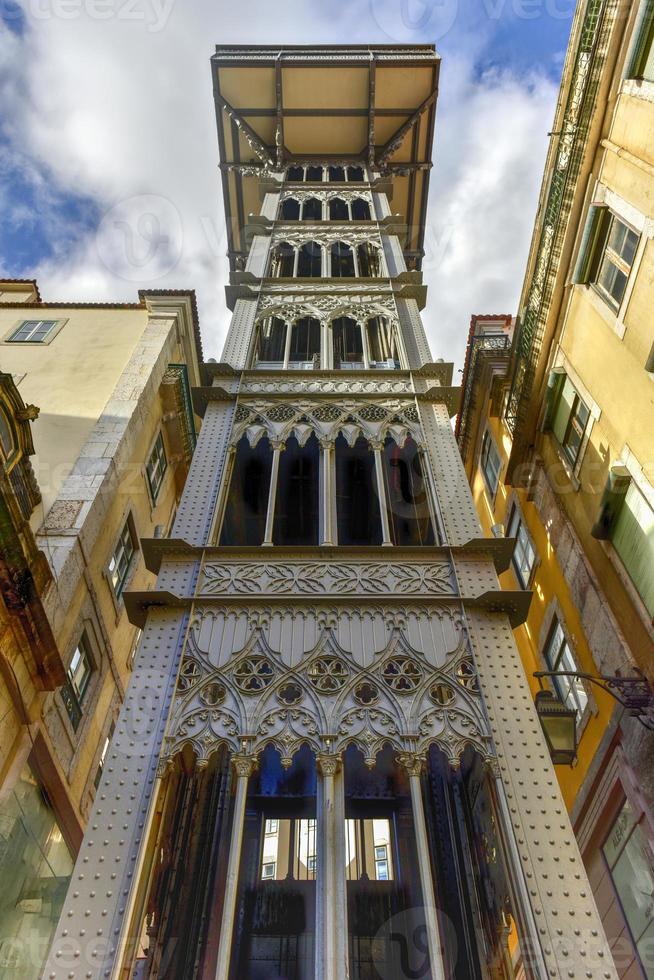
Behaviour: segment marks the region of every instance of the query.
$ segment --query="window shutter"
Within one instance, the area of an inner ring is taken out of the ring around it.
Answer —
[[[560,387],[560,393],[557,400],[553,415],[551,428],[554,435],[560,445],[564,444],[566,433],[572,410],[576,392],[572,384],[566,375]]]
[[[636,38],[626,72],[626,77],[636,79],[654,79],[654,0],[643,0],[643,8],[635,32]]]
[[[598,205],[590,205],[577,260],[571,281],[576,284],[585,284],[591,282],[597,270],[601,256],[601,250],[611,219],[611,213],[607,207]]]
[[[561,388],[566,376],[562,369],[558,368],[551,371],[548,377],[547,388],[545,399],[545,411],[542,424],[542,432],[550,431]]]
[[[654,511],[636,485],[632,481],[628,489],[612,535],[612,542],[650,615],[654,616]]]
[[[591,530],[592,536],[600,540],[609,540],[611,534],[622,509],[631,480],[629,473],[624,466],[613,466],[610,471],[601,501],[597,519]]]

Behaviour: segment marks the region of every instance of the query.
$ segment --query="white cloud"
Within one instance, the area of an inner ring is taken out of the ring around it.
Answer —
[[[388,41],[379,28],[385,0],[361,1],[335,20],[326,4],[304,0],[285,0],[283,12],[263,0],[244,0],[233,6],[197,0],[166,6],[165,0],[140,0],[142,20],[124,19],[120,0],[108,4],[114,15],[105,20],[93,16],[93,0],[79,0],[76,17],[28,16],[28,28],[20,42],[12,35],[1,93],[15,142],[36,164],[36,170],[48,167],[59,189],[89,195],[107,215],[97,234],[81,231],[73,248],[68,228],[64,255],[60,250],[33,270],[47,299],[133,300],[139,286],[192,287],[197,290],[206,356],[218,356],[229,319],[223,292],[227,269],[209,59],[216,42]],[[461,36],[447,38],[454,53],[444,59],[427,238],[426,276],[430,289],[426,319],[434,354],[461,363],[470,314],[491,309],[513,311],[521,282],[555,94],[553,85],[541,78],[517,79],[508,72],[473,79],[473,56],[485,39],[461,29]],[[56,242],[60,230],[51,226],[49,236]],[[57,9],[40,0],[39,11]],[[46,208],[40,220],[52,221]]]

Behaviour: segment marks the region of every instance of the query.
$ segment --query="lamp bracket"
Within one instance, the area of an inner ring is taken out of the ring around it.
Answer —
[[[654,731],[654,692],[648,680],[642,674],[632,677],[593,675],[587,673],[570,671],[536,671],[533,676],[540,680],[545,677],[571,677],[583,680],[596,685],[609,694],[625,708],[631,716],[636,717],[649,731]]]

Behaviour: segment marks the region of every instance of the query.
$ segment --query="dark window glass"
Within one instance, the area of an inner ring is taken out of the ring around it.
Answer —
[[[281,211],[281,216],[282,220],[299,220],[300,216],[300,203],[293,198],[288,198],[282,202]]]
[[[347,169],[348,180],[351,182],[362,182],[364,179],[364,173],[363,168],[356,166],[349,166]]]
[[[514,506],[512,511],[507,530],[507,537],[516,539],[516,543],[514,553],[512,557],[512,565],[519,582],[523,588],[527,588],[529,584],[536,560],[536,554],[528,532],[523,522],[518,508]]]
[[[331,220],[349,220],[349,215],[347,202],[339,198],[332,198],[329,203],[329,215]]]
[[[244,436],[238,443],[231,479],[220,541],[220,545],[260,545],[264,539],[272,462],[272,452],[268,439],[261,439],[253,450]]]
[[[275,519],[273,535],[273,542],[277,545],[312,545],[318,543],[319,516],[319,443],[313,434],[304,446],[300,446],[296,438],[292,437],[287,440],[285,450],[281,453],[275,505]]]
[[[366,242],[359,245],[357,250],[359,266],[359,275],[363,277],[379,278],[381,274],[380,253],[378,249],[370,243]]]
[[[487,431],[483,438],[480,463],[483,475],[488,489],[493,497],[496,493],[499,481],[499,477],[501,468],[501,460],[490,435]]]
[[[289,181],[298,181],[300,182],[304,180],[304,168],[299,166],[297,166],[288,168],[286,178]]]
[[[387,365],[390,360],[399,368],[399,358],[394,329],[391,323],[384,317],[376,317],[368,320],[368,337],[371,362],[375,365],[382,364]]]
[[[274,362],[283,362],[285,354],[286,328],[285,321],[277,317],[267,317],[259,326],[259,341],[257,355],[257,361]]]
[[[322,182],[323,178],[323,168],[320,166],[308,166],[306,172],[306,181],[311,182]]]
[[[370,220],[371,216],[371,211],[369,203],[362,199],[358,198],[353,201],[351,206],[352,212],[352,218],[355,220]]]
[[[548,669],[555,672],[569,672],[573,674],[579,671],[573,652],[567,640],[560,622],[555,617],[544,653]],[[555,687],[561,700],[567,707],[576,710],[578,723],[581,719],[588,703],[588,696],[582,679],[574,676],[560,676],[552,678]]]
[[[290,243],[282,242],[273,249],[271,255],[269,273],[270,277],[278,277],[289,278],[293,276],[295,260],[295,249]]]
[[[352,248],[348,244],[341,242],[336,242],[331,247],[331,273],[332,277],[355,277],[355,272],[354,257]]]
[[[363,348],[361,328],[352,318],[343,317],[334,321],[332,325],[334,352],[334,365],[337,369],[344,364],[353,363],[363,366]]]
[[[381,545],[382,538],[380,511],[375,472],[374,455],[365,439],[361,437],[356,441],[354,447],[350,447],[343,436],[339,436],[335,445],[338,540],[340,545]]]
[[[552,430],[570,464],[574,467],[578,460],[590,415],[589,410],[567,376],[563,376],[552,422]]]
[[[304,221],[322,221],[322,202],[316,198],[309,198],[304,201],[302,212],[302,217]]]
[[[387,438],[384,448],[384,464],[389,521],[394,545],[431,545],[435,542],[429,506],[427,488],[418,447],[412,439],[408,438],[403,447],[399,447],[393,439]]]
[[[345,182],[345,171],[343,167],[337,166],[330,166],[328,169],[328,176],[330,182]]]
[[[307,242],[300,248],[297,275],[302,278],[313,277],[320,277],[322,273],[322,249],[319,243],[315,242]]]
[[[304,318],[297,321],[292,327],[289,361],[294,362],[312,361],[315,356],[320,357],[320,322],[315,318]]]

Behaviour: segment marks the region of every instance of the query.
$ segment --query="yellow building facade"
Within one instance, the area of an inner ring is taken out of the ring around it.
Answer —
[[[139,538],[166,533],[173,519],[195,444],[196,420],[190,403],[190,387],[199,383],[201,355],[194,294],[187,292],[142,293],[134,304],[62,304],[42,302],[35,282],[0,282],[0,440],[3,517],[1,554],[3,604],[0,685],[0,878],[8,884],[0,898],[0,975],[25,979],[39,976],[103,769],[107,749],[131,673],[138,631],[128,620],[123,593],[129,588],[147,590],[155,580],[142,559]]]
[[[528,618],[515,635],[534,693],[540,688],[535,671],[568,671],[600,676],[654,676],[654,53],[654,5],[650,3],[580,3],[573,24],[518,315],[472,317],[457,437],[484,531],[516,539],[512,566],[501,578],[505,588],[533,591]],[[654,888],[654,740],[648,728],[595,682],[559,676],[552,680],[559,699],[577,712],[577,756],[573,766],[557,766],[558,775],[621,978],[654,977],[654,921],[651,895]]]

